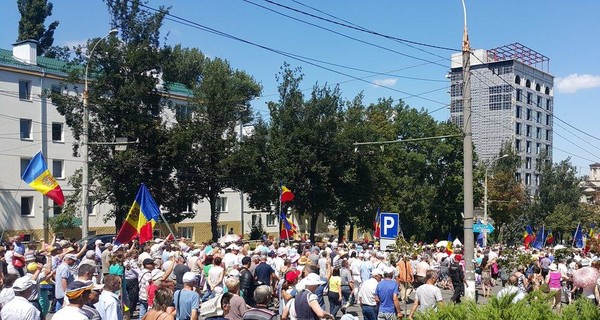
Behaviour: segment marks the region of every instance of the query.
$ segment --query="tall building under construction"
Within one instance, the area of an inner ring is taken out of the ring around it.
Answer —
[[[472,138],[479,161],[485,164],[497,158],[503,144],[509,142],[521,159],[521,166],[516,174],[516,179],[521,182],[532,195],[537,191],[540,179],[536,166],[537,161],[546,153],[551,160],[553,139],[553,115],[554,78],[549,72],[549,58],[519,43],[514,43],[509,45],[487,50],[482,49],[474,50],[471,57]],[[462,53],[456,53],[452,55],[450,78],[451,82],[450,96],[451,121],[461,127],[464,127],[463,106],[463,96]]]

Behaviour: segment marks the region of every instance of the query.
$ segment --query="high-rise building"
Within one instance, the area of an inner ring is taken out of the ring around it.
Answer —
[[[536,163],[546,153],[551,160],[553,139],[553,92],[554,78],[549,72],[549,58],[519,43],[514,43],[509,45],[487,50],[481,49],[475,50],[471,55],[471,94],[472,116],[472,138],[479,161],[486,163],[497,157],[503,144],[510,143],[516,152],[522,159],[521,166],[516,173],[516,179],[524,184],[533,195],[540,183]],[[452,55],[450,78],[451,82],[450,96],[451,121],[461,127],[464,127],[463,108],[463,96],[462,53],[456,53]]]

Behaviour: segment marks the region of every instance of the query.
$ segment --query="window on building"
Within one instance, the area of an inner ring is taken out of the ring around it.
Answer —
[[[94,197],[90,196],[88,196],[87,211],[89,216],[90,215],[94,215],[95,213],[94,214],[95,201]]]
[[[21,199],[21,215],[24,216],[31,216],[34,214],[33,209],[33,203],[34,197],[30,196],[22,196]]]
[[[51,93],[60,94],[62,90],[61,91],[61,86],[57,84],[53,84],[52,86],[51,84]]]
[[[463,87],[463,83],[462,82],[460,83],[451,84],[450,93],[451,93],[451,97],[455,97],[462,96]]]
[[[58,205],[54,202],[53,203],[53,215],[56,216],[60,215],[62,212],[63,207]]]
[[[531,141],[526,141],[526,153],[531,153]]]
[[[532,137],[532,129],[531,125],[526,125],[526,136],[528,137]]]
[[[179,235],[181,237],[183,237],[189,239],[193,239],[193,235],[194,227],[192,226],[187,226],[183,227],[178,227]]]
[[[227,210],[227,197],[218,197],[216,200],[216,211],[219,212],[226,212]]]
[[[549,87],[545,87],[545,94],[548,95],[550,94],[550,90]]]
[[[251,216],[251,224],[252,226],[256,225],[256,224],[258,220],[258,215],[255,215],[255,214]]]
[[[536,127],[536,137],[537,139],[541,139],[542,137],[542,129],[538,127],[537,129]]]
[[[540,143],[536,143],[536,154],[540,154],[541,150],[541,145]]]
[[[508,85],[504,85],[500,86],[492,86],[488,88],[489,99],[488,102],[489,106],[489,110],[500,110],[504,109],[505,110],[510,109],[512,96],[512,86]]]
[[[521,183],[522,180],[521,173],[517,173],[519,172],[515,173],[515,180],[519,183]]]
[[[516,100],[520,102],[522,101],[522,89],[517,89],[516,92]]]
[[[528,92],[527,93],[527,104],[532,104],[532,93]]]
[[[551,132],[550,130],[546,130],[545,139],[545,140],[549,141],[550,140]]]
[[[526,157],[525,165],[526,169],[531,169],[532,162],[532,158],[530,157]]]
[[[453,100],[451,101],[451,105],[450,112],[453,113],[462,113],[463,111],[463,100],[461,99],[456,99],[458,100]]]
[[[222,237],[226,235],[228,230],[227,227],[227,225],[219,225],[218,227],[219,237]]]
[[[518,105],[517,105],[515,109],[515,114],[516,118],[519,118],[519,120],[522,116],[522,107]]]
[[[538,123],[542,123],[542,113],[538,111],[537,113],[536,111],[536,122]]]
[[[520,77],[521,76],[517,75],[515,77],[515,83],[519,85],[520,85],[521,81]]]
[[[546,121],[545,123],[546,125],[550,125],[551,115],[547,114],[549,115],[546,115]]]
[[[525,86],[528,88],[532,87],[531,86],[531,81],[528,79],[527,78]]]
[[[546,110],[550,111],[551,109],[551,99],[547,99],[546,102]]]
[[[31,100],[31,83],[30,81],[20,80],[19,83],[19,99],[24,100]]]
[[[543,100],[542,96],[537,96],[537,107],[542,108]]]
[[[528,108],[526,110],[526,119],[527,121],[531,121],[532,119],[532,110]]]
[[[521,135],[521,125],[522,127],[521,123],[518,123],[518,121],[515,125],[515,132],[517,135]]]
[[[527,185],[531,185],[531,175],[530,173],[526,173],[525,176],[525,184]]]
[[[29,158],[21,158],[20,161],[20,177],[22,177],[26,169],[29,164],[31,159]]]
[[[537,83],[535,87],[535,90],[539,92],[541,91],[541,87],[539,83]]]
[[[54,122],[53,124],[52,122],[52,141],[55,142],[63,142],[63,124]]]
[[[538,186],[540,185],[540,176],[539,174],[535,174],[535,185]]]
[[[32,120],[30,119],[20,119],[20,138],[26,140],[32,140]]]
[[[53,160],[52,163],[52,172],[53,176],[57,179],[64,179],[64,161],[62,160]]]
[[[276,226],[277,222],[277,218],[275,214],[268,214],[267,217],[267,227],[271,227]]]
[[[520,139],[516,139],[515,142],[515,148],[517,152],[520,152],[521,148],[521,141]]]

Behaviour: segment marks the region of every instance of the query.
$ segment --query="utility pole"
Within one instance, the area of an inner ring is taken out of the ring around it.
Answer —
[[[244,217],[244,193],[240,190],[239,194],[240,196],[240,210],[241,234],[242,240],[243,240],[245,232],[244,227],[244,222],[245,224]],[[243,124],[241,114],[240,112],[240,116],[239,139],[240,144],[242,143],[243,139]]]
[[[465,298],[475,300],[474,261],[474,244],[473,221],[473,161],[472,138],[471,113],[470,63],[471,49],[468,34],[466,8],[465,1],[462,0],[464,19],[462,54],[463,70],[463,120],[464,124],[463,139],[464,185],[464,253],[464,260],[466,264],[466,271],[465,273],[467,284],[465,291]]]

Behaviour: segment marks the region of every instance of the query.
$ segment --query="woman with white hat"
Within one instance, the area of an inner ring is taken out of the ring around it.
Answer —
[[[332,315],[324,311],[319,304],[317,295],[314,293],[319,286],[325,283],[318,274],[310,273],[301,281],[305,287],[302,291],[298,293],[293,301],[293,307],[297,319],[312,319],[317,320],[323,318],[330,319],[334,319]],[[289,311],[287,305],[283,314],[287,316]]]
[[[561,304],[561,281],[566,279],[558,269],[558,267],[555,263],[551,263],[549,267],[549,272],[546,277],[545,281],[548,285],[550,289],[551,293],[554,293],[553,298],[553,308],[560,308]]]

